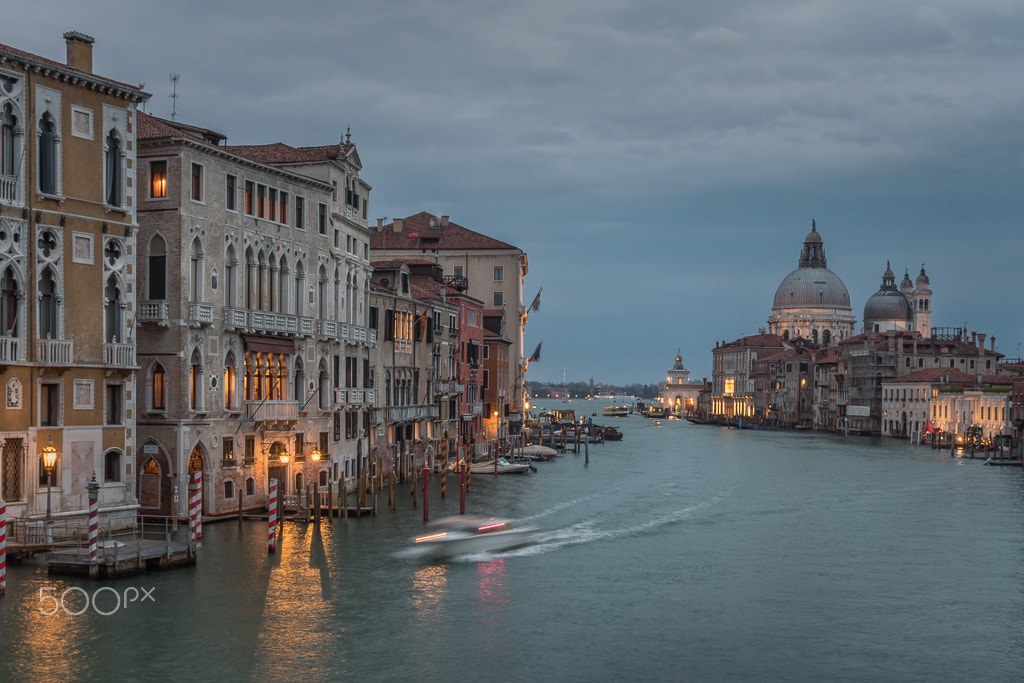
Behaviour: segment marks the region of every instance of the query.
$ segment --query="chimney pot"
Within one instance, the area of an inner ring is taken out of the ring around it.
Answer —
[[[383,218],[377,218],[377,227],[380,231],[383,227]]]
[[[393,231],[396,233],[401,233],[403,226],[403,219],[394,219],[393,224]]]
[[[91,74],[92,72],[92,54],[94,38],[78,31],[68,31],[62,35],[66,42],[67,54],[67,65],[80,71]]]
[[[441,217],[441,221],[440,223],[441,227],[448,227],[449,223],[449,216],[447,215],[442,215]]]

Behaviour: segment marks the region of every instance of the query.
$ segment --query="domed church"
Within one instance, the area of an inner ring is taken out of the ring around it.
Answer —
[[[883,277],[881,288],[866,301],[863,316],[865,332],[876,332],[917,330],[925,338],[931,337],[931,295],[930,282],[923,266],[915,282],[911,282],[907,271],[898,289],[895,284],[895,276],[888,261]]]
[[[853,335],[856,320],[853,315],[848,290],[840,278],[828,268],[822,238],[816,231],[816,225],[812,219],[812,230],[805,238],[797,269],[786,276],[776,290],[771,316],[768,321],[770,332],[786,339],[801,337],[826,346],[834,346],[839,342]]]

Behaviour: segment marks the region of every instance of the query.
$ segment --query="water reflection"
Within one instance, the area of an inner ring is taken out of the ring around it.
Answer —
[[[448,564],[438,564],[424,566],[412,575],[412,605],[415,610],[416,618],[424,627],[436,623],[437,618],[442,615],[444,607],[444,600],[448,594]]]

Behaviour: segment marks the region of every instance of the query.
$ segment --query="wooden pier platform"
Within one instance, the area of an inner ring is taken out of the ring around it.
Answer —
[[[97,551],[97,578],[105,579],[136,575],[148,572],[180,567],[194,566],[196,562],[195,554],[187,543],[152,540],[141,540],[135,543],[107,543]],[[87,548],[53,549],[43,557],[49,574],[90,577],[89,553]]]

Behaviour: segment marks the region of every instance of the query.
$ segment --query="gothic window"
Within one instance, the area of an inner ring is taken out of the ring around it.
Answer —
[[[224,289],[224,301],[226,306],[233,307],[237,305],[236,296],[237,258],[233,246],[229,246],[226,252],[225,258]]]
[[[189,283],[190,289],[189,294],[191,302],[199,302],[203,301],[204,289],[204,254],[202,242],[197,238],[192,241],[190,252],[190,279]]]
[[[105,325],[105,334],[104,338],[107,343],[116,343],[125,341],[122,332],[122,316],[121,307],[122,301],[120,288],[114,275],[108,278],[104,291]]]
[[[276,310],[282,313],[288,313],[288,287],[289,271],[286,258],[283,255],[279,263],[277,294]]]
[[[296,356],[295,364],[294,385],[293,389],[294,393],[293,399],[301,405],[305,402],[305,393],[303,363],[300,356]]]
[[[831,334],[830,330],[826,329],[822,331],[822,345],[829,346],[831,342]]]
[[[17,175],[16,168],[19,160],[15,148],[16,136],[15,132],[18,126],[17,119],[14,115],[12,105],[6,104],[0,112],[0,175],[10,178]],[[8,187],[4,186],[3,198],[7,200],[14,199],[13,192],[8,193]]]
[[[42,117],[39,123],[39,142],[38,157],[39,191],[45,194],[56,194],[57,176],[56,166],[57,162],[56,143],[56,127],[52,115],[46,112]]]
[[[148,298],[155,301],[164,300],[166,296],[166,267],[167,263],[166,244],[162,237],[158,235],[150,241],[147,272],[148,288]]]
[[[303,299],[305,287],[305,276],[303,264],[300,260],[296,265],[295,282],[295,289],[294,293],[295,301],[295,315],[300,316],[304,315]]]
[[[41,274],[39,284],[39,311],[38,330],[40,339],[57,339],[59,334],[58,323],[58,310],[56,282],[51,268],[46,267]]]
[[[8,266],[0,279],[0,336],[15,337],[19,336],[18,327],[19,322],[18,315],[19,311],[18,304],[18,282],[15,276],[13,267]]]
[[[319,318],[326,319],[330,316],[328,306],[329,301],[328,288],[328,280],[326,270],[322,265],[319,272],[318,291],[318,309],[317,314]]]
[[[150,403],[153,410],[166,410],[166,372],[162,365],[156,363],[153,368],[151,378],[151,382]]]
[[[228,409],[237,407],[237,370],[235,357],[232,352],[228,352],[225,361],[225,374],[224,381],[225,405]]]
[[[329,410],[331,398],[330,394],[331,390],[329,372],[325,361],[322,360],[319,369],[318,377],[319,397],[319,406],[321,410]]]
[[[106,202],[109,206],[116,207],[122,206],[123,194],[123,173],[121,165],[121,142],[116,130],[112,129],[106,137],[105,164],[104,189],[104,195]]]
[[[191,355],[190,364],[190,406],[192,410],[199,411],[203,409],[203,378],[202,357],[198,349],[195,349]]]

